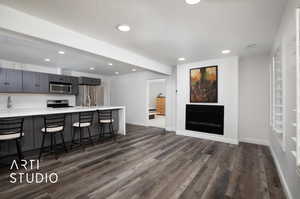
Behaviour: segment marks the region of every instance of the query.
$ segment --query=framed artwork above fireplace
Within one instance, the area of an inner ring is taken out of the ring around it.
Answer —
[[[190,69],[190,102],[193,103],[218,103],[218,66],[208,66],[206,67],[194,68]]]

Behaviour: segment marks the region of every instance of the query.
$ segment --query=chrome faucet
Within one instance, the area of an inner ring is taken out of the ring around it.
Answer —
[[[11,109],[12,107],[12,101],[11,96],[8,96],[7,101],[7,109]]]

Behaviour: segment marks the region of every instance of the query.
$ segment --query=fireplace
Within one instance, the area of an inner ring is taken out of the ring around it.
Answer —
[[[186,130],[196,131],[200,132],[209,133],[213,134],[224,135],[224,106],[218,105],[186,105]]]

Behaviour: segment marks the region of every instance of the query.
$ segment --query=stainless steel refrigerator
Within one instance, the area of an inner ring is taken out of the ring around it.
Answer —
[[[79,106],[103,106],[104,104],[104,90],[103,86],[96,86],[84,85],[80,85],[78,94],[76,98],[76,105]]]

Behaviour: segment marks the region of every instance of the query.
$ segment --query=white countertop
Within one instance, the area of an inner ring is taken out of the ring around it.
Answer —
[[[93,106],[89,107],[75,106],[77,107],[61,108],[33,108],[13,109],[4,109],[0,110],[0,118],[17,117],[26,117],[30,116],[47,115],[56,114],[71,113],[75,113],[88,111],[105,110],[121,109],[125,109],[125,107],[123,106]]]

